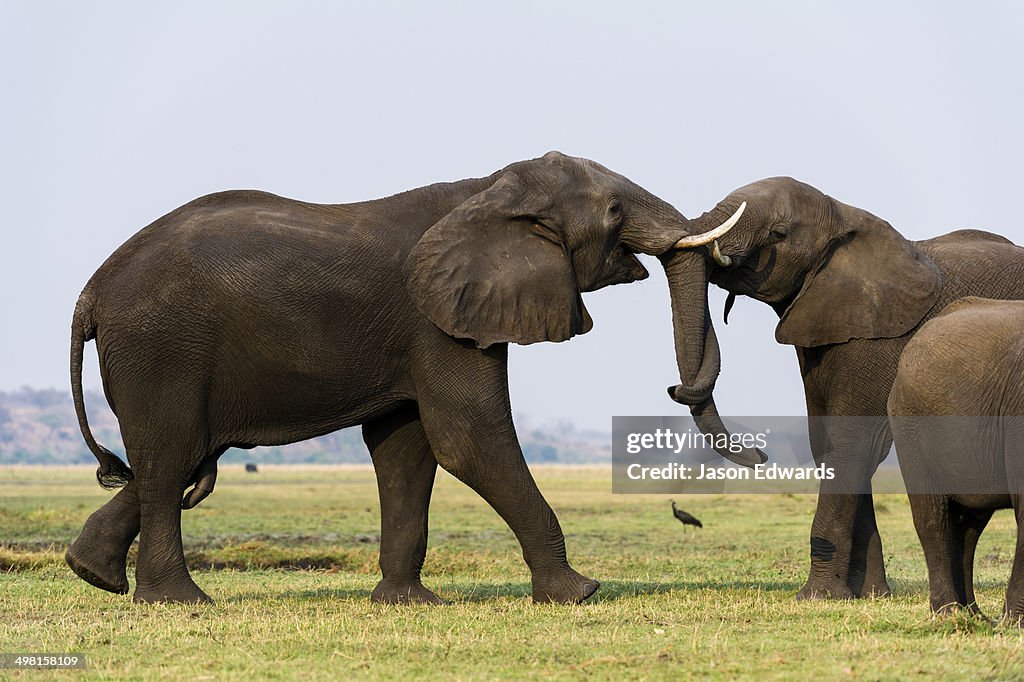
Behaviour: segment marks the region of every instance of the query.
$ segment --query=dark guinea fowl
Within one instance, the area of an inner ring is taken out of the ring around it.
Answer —
[[[671,500],[671,503],[674,517],[684,524],[693,525],[699,528],[702,528],[702,523],[697,518],[685,511],[678,509],[674,500]]]

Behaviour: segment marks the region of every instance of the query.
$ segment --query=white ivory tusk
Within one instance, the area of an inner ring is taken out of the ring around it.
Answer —
[[[713,230],[695,235],[688,236],[681,239],[675,243],[674,248],[679,249],[686,249],[704,245],[714,241],[728,232],[738,221],[742,215],[746,206],[745,200],[740,205],[734,214],[718,227]]]

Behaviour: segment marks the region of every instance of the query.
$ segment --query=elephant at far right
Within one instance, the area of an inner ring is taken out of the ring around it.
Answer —
[[[951,303],[919,330],[903,351],[888,402],[889,419],[917,533],[925,554],[929,580],[930,606],[935,613],[960,607],[979,614],[972,581],[974,556],[979,537],[996,509],[1013,508],[1018,527],[1015,553],[1004,606],[1004,618],[1019,627],[1024,616],[1024,302],[967,297]]]

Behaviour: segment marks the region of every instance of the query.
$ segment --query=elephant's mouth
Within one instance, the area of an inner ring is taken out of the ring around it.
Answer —
[[[774,250],[764,265],[759,267],[743,254],[723,254],[732,262],[727,266],[722,266],[710,255],[708,259],[708,281],[735,296],[747,296],[772,305],[784,300],[788,296],[774,294],[771,290],[770,282],[777,262]],[[797,280],[792,288],[798,290],[803,282]]]

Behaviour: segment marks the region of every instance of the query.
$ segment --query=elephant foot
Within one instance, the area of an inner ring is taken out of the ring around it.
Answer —
[[[580,603],[588,598],[596,592],[600,586],[600,582],[582,575],[570,568],[566,567],[560,571],[552,573],[546,573],[534,572],[532,583],[532,594],[534,602],[540,603],[549,602],[572,604]]]
[[[876,581],[869,584],[865,584],[859,592],[854,595],[858,598],[884,598],[892,596],[892,591],[884,577],[880,581]]]
[[[371,600],[378,603],[393,604],[435,604],[439,605],[447,603],[426,587],[418,580],[410,582],[401,582],[385,578],[380,581],[371,594]]]
[[[888,597],[892,595],[892,591],[888,583],[883,561],[880,556],[876,557],[869,556],[860,579],[855,579],[852,571],[848,583],[857,598],[869,598]]]
[[[966,605],[955,601],[951,601],[940,603],[943,600],[934,600],[930,598],[930,606],[934,617],[938,618],[962,615],[964,614],[984,620],[989,620],[983,613],[976,603]]]
[[[129,585],[126,573],[126,562],[124,556],[119,556],[112,559],[98,560],[94,557],[95,552],[90,552],[84,548],[80,538],[69,547],[65,555],[65,561],[78,576],[95,587],[118,594],[127,594],[129,590]]]
[[[1024,612],[1020,611],[1011,611],[1003,614],[1002,621],[1003,624],[1009,627],[1014,627],[1024,629]]]
[[[810,579],[796,595],[796,600],[850,600],[856,598],[856,596],[845,583],[837,580],[827,583],[820,581],[814,581]]]
[[[212,604],[213,600],[190,579],[178,583],[156,586],[137,585],[133,598],[134,603],[183,603],[196,604],[207,603]]]

